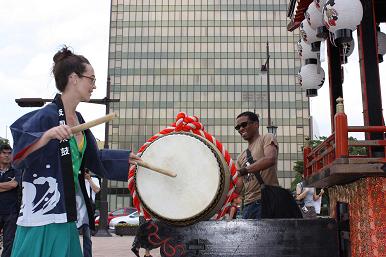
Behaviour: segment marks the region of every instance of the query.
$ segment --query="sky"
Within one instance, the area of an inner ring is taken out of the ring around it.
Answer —
[[[99,99],[105,97],[108,60],[108,48],[110,9],[110,0],[84,0],[80,1],[72,0],[61,1],[49,0],[32,1],[28,0],[3,1],[0,10],[0,100],[2,104],[0,110],[0,137],[7,138],[12,142],[12,138],[9,127],[16,119],[35,108],[21,108],[15,102],[16,98],[30,97],[53,98],[56,93],[55,83],[51,72],[53,55],[64,45],[70,46],[75,53],[84,55],[93,65],[97,79],[96,86],[92,98]],[[353,54],[349,58],[348,64],[344,65],[344,73],[345,81],[343,87],[346,113],[349,125],[363,125],[361,91],[357,50],[357,45]],[[310,99],[310,111],[314,121],[314,136],[330,136],[330,123],[328,77],[322,88],[318,90],[318,96]],[[80,104],[78,109],[87,121],[103,116],[105,112],[105,105],[87,104]],[[386,72],[380,72],[383,98],[383,109],[386,105]],[[92,130],[97,139],[104,140],[104,125],[99,125]],[[379,66],[380,71],[386,71],[386,61]],[[321,62],[326,74],[328,74],[327,63]],[[380,30],[386,33],[386,27],[383,23]],[[361,138],[361,135],[353,134],[354,137]]]

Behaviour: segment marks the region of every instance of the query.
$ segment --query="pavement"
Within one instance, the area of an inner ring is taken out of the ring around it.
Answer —
[[[136,257],[131,251],[131,246],[135,236],[118,236],[112,233],[110,237],[98,237],[92,236],[93,250],[93,257]],[[152,257],[161,257],[159,250],[161,250],[158,248],[151,251]],[[144,256],[145,250],[140,248],[140,257]],[[80,236],[80,240],[82,244],[82,236]]]
[[[110,237],[92,237],[93,247],[93,257],[136,257],[131,251],[131,246],[135,236],[118,236],[112,233]],[[159,248],[150,251],[153,257],[161,257],[159,252]],[[140,249],[140,257],[144,256],[144,249]],[[82,244],[82,236],[80,236],[80,241]],[[2,253],[2,249],[0,249],[0,254]]]

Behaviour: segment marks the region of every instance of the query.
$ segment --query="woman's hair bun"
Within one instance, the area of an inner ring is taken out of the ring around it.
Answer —
[[[57,63],[66,58],[74,55],[70,49],[66,46],[65,46],[55,54],[53,58],[54,63]]]

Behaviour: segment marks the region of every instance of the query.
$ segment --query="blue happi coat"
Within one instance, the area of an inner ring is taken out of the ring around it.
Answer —
[[[13,155],[15,167],[23,170],[22,184],[23,188],[22,204],[17,224],[23,226],[39,226],[54,223],[63,223],[71,221],[76,221],[75,192],[71,186],[65,185],[64,181],[73,181],[73,175],[72,170],[62,171],[61,164],[61,152],[59,148],[59,140],[52,140],[43,147],[33,152],[23,159],[21,159],[23,153],[49,129],[59,125],[58,109],[56,104],[51,103],[40,109],[26,114],[13,123],[10,127],[14,141]],[[85,130],[87,144],[82,163],[82,167],[86,167],[99,176],[114,180],[127,181],[129,164],[128,159],[130,151],[124,150],[108,150],[106,149],[98,150],[96,141],[90,130]],[[82,192],[84,191],[84,179],[79,179]],[[82,116],[77,113],[80,122],[84,123]],[[65,176],[70,176],[70,179],[64,179]]]

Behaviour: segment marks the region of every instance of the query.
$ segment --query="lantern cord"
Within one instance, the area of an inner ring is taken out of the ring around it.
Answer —
[[[348,43],[344,43],[342,44],[343,48],[343,63],[346,63],[345,60],[347,52],[348,47]]]
[[[330,32],[329,35],[330,33],[329,37],[330,43],[335,47],[337,47],[337,44],[336,46],[334,39],[333,41],[334,35],[334,33]]]
[[[319,51],[317,54],[317,74],[320,74],[321,68],[320,53]]]

